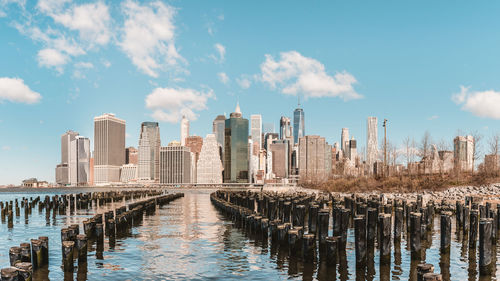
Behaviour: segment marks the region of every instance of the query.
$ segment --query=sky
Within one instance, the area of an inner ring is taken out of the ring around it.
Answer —
[[[126,121],[126,146],[137,146],[141,121],[159,121],[162,145],[179,138],[179,122],[183,114],[190,119],[190,134],[204,136],[212,131],[212,120],[219,114],[230,114],[238,101],[244,117],[261,113],[264,123],[274,123],[277,129],[280,116],[292,117],[299,97],[305,113],[306,135],[323,135],[331,145],[340,140],[341,128],[347,127],[358,142],[358,148],[366,147],[366,117],[379,117],[379,143],[383,134],[381,120],[388,119],[387,135],[390,142],[400,146],[407,135],[419,141],[427,130],[435,143],[444,140],[450,144],[458,132],[477,132],[482,135],[485,153],[488,138],[499,131],[500,105],[500,2],[494,1],[160,1],[142,1],[0,0],[0,184],[20,184],[23,179],[33,177],[53,183],[56,165],[60,162],[60,136],[69,129],[93,139],[93,118],[104,113],[112,113]]]

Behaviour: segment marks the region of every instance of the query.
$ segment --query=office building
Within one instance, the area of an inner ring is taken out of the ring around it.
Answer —
[[[183,147],[185,144],[185,140],[188,136],[189,138],[189,126],[190,128],[189,120],[184,116],[183,116],[181,121],[180,128],[180,142]]]
[[[253,142],[256,147],[256,152],[258,153],[262,147],[262,116],[260,115],[251,115],[250,121],[251,125],[251,137]]]
[[[161,145],[159,124],[156,122],[143,122],[141,125],[141,129],[138,150],[138,182],[159,182],[159,150]]]
[[[191,153],[188,147],[184,146],[176,145],[171,146],[163,147],[160,148],[160,184],[189,184],[191,181],[191,162],[192,158]]]
[[[120,171],[120,182],[125,183],[137,182],[138,176],[138,166],[135,164],[125,164],[121,166]]]
[[[329,177],[331,173],[331,146],[329,146],[324,137],[312,135],[310,136],[305,136],[299,140],[299,176],[301,182],[307,182],[318,183],[325,182]]]
[[[119,182],[120,178],[120,168],[125,162],[125,121],[114,116],[114,114],[107,113],[94,118],[94,181],[95,185],[110,185],[108,184]]]
[[[189,148],[193,158],[191,164],[192,167],[191,172],[192,179],[191,181],[192,183],[196,183],[197,175],[197,163],[199,159],[203,144],[203,138],[200,136],[190,136],[186,138],[186,147],[188,147]]]
[[[304,112],[302,108],[300,108],[300,102],[295,110],[293,115],[294,117],[293,124],[293,128],[294,144],[298,144],[299,139],[305,136],[305,129]]]
[[[377,117],[368,117],[367,120],[367,133],[366,156],[366,164],[368,165],[370,173],[373,171],[373,164],[377,161],[378,149],[378,136]]]
[[[76,136],[74,140],[71,141],[70,145],[69,162],[69,166],[70,184],[73,186],[85,186],[89,185],[90,179],[90,139],[85,137],[80,136]]]
[[[225,115],[219,115],[214,119],[213,124],[213,129],[212,131],[215,136],[217,142],[222,149],[223,152],[224,146],[224,140],[225,122],[226,118]]]
[[[473,136],[467,135],[469,136],[457,136],[454,140],[454,158],[455,168],[457,171],[468,172],[472,172],[474,165],[474,140]]]
[[[59,185],[69,185],[70,183],[69,161],[70,149],[70,144],[75,138],[80,133],[69,130],[61,136],[61,162],[56,167],[56,183]]]
[[[349,147],[349,129],[347,128],[342,128],[341,139],[341,146],[342,154],[345,156],[343,157],[348,157]]]
[[[290,118],[283,116],[280,119],[280,139],[286,139],[292,136],[292,129],[290,121]]]
[[[242,114],[238,103],[234,113],[230,113],[230,118],[226,119],[225,124],[225,134],[224,165],[224,183],[247,183],[249,179],[249,161],[248,144],[249,128],[248,119],[242,118]]]
[[[213,184],[222,183],[222,163],[219,156],[219,147],[218,143],[214,134],[208,134],[205,138],[203,142],[201,150],[197,164],[197,178],[196,183],[209,184]]]
[[[138,165],[138,149],[137,149],[134,147],[127,147],[125,151],[126,154],[125,159],[125,164],[131,164]]]

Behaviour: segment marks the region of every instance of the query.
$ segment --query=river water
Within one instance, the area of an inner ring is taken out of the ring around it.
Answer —
[[[378,251],[375,250],[374,262],[368,265],[368,272],[355,272],[354,233],[353,229],[349,230],[346,259],[334,269],[317,260],[306,264],[299,258],[290,257],[288,253],[275,247],[269,242],[256,237],[237,227],[211,204],[209,195],[214,190],[185,190],[181,189],[170,192],[184,192],[185,196],[159,208],[154,215],[144,217],[143,221],[123,237],[117,237],[113,244],[105,237],[103,253],[97,252],[95,248],[89,248],[87,264],[77,267],[75,261],[75,273],[71,276],[63,273],[61,267],[62,263],[60,229],[68,225],[77,223],[81,226],[82,221],[96,213],[116,208],[124,202],[116,202],[99,209],[77,210],[72,214],[52,216],[47,217],[44,209],[40,214],[36,206],[26,221],[22,209],[19,217],[14,217],[14,227],[9,229],[6,222],[0,224],[0,268],[9,267],[9,248],[39,236],[49,236],[49,265],[47,269],[38,271],[34,280],[72,280],[163,280],[281,280],[285,279],[300,280],[408,280],[417,263],[412,263],[405,237],[400,243],[392,245],[391,266],[381,268],[378,264]],[[496,280],[495,276],[486,278],[479,277],[477,263],[477,252],[469,250],[467,246],[462,245],[460,235],[455,234],[455,219],[452,220],[453,227],[451,252],[449,257],[439,255],[439,217],[436,216],[431,242],[427,244],[426,262],[433,264],[437,273],[441,273],[453,280]],[[14,191],[10,190],[0,190],[0,201],[14,200],[16,198],[42,196],[76,192],[73,190],[30,190]],[[448,257],[450,261],[448,265],[439,266]],[[79,189],[78,192],[94,191],[97,189]],[[497,246],[495,250],[498,258],[500,252]]]

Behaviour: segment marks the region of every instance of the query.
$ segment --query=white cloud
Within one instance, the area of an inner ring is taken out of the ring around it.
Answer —
[[[62,72],[62,66],[66,64],[68,62],[69,58],[69,57],[58,50],[49,48],[45,49],[43,49],[38,52],[37,56],[38,62],[40,66],[52,67],[56,68],[59,72]]]
[[[461,110],[468,111],[479,117],[495,119],[500,119],[500,92],[492,90],[471,92],[469,87],[460,86],[461,90],[459,93],[452,95],[452,99],[457,105],[461,105]]]
[[[54,10],[45,12],[50,15],[54,20],[56,22],[61,24],[71,30],[78,31],[81,39],[85,41],[91,46],[95,44],[102,45],[106,45],[110,40],[111,34],[110,21],[111,19],[107,5],[102,2],[95,3],[90,3],[79,5],[74,5],[62,12],[54,12]]]
[[[229,78],[226,73],[222,72],[221,72],[217,74],[219,79],[223,84],[227,84],[229,82]]]
[[[216,49],[218,56],[211,56],[215,61],[219,62],[223,62],[225,59],[226,47],[219,43],[216,43],[214,46],[215,50]]]
[[[77,68],[81,68],[90,69],[94,67],[94,65],[92,63],[88,62],[79,62],[74,65]]]
[[[4,100],[20,103],[33,104],[39,102],[41,98],[40,94],[31,90],[27,85],[25,85],[23,80],[19,78],[15,78],[1,77],[0,80],[0,102]]]
[[[431,116],[427,118],[429,121],[434,120],[439,118],[439,116],[438,115],[435,115]]]
[[[123,5],[122,8],[126,18],[123,30],[122,40],[119,44],[122,49],[137,67],[146,74],[153,77],[158,77],[158,71],[163,70],[168,66],[180,71],[179,62],[185,62],[184,58],[179,54],[175,46],[175,27],[173,21],[176,10],[172,7],[159,1],[143,5],[131,0],[127,0]]]
[[[146,107],[153,111],[152,116],[156,120],[173,123],[177,123],[184,114],[188,119],[193,120],[197,119],[197,111],[199,111],[207,109],[207,101],[211,98],[216,98],[212,90],[208,90],[204,92],[191,89],[175,88],[156,88],[145,98]]]
[[[241,77],[236,79],[237,82],[239,86],[243,89],[248,89],[251,85],[251,80],[244,76]]]
[[[289,51],[280,53],[280,60],[276,61],[270,54],[265,54],[266,59],[261,65],[261,80],[269,85],[273,89],[278,89],[284,94],[295,95],[300,94],[307,98],[310,97],[339,97],[345,100],[356,99],[363,97],[354,90],[353,85],[357,82],[354,76],[345,71],[336,73],[335,75],[331,76],[326,73],[324,65],[315,59],[306,57],[295,51]]]

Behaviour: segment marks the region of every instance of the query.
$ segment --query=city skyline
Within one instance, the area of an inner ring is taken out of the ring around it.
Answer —
[[[321,135],[330,144],[340,141],[340,129],[346,127],[357,141],[358,155],[366,142],[366,117],[375,115],[379,120],[379,145],[382,136],[381,120],[388,119],[388,139],[399,145],[407,135],[419,140],[427,129],[436,142],[444,138],[451,145],[458,129],[464,132],[478,131],[487,138],[498,131],[500,84],[497,67],[500,57],[495,47],[500,40],[496,34],[500,24],[495,14],[498,3],[452,5],[430,2],[389,5],[368,4],[357,8],[353,3],[323,2],[314,4],[298,3],[284,7],[279,3],[270,3],[264,11],[253,5],[216,2],[209,3],[145,2],[126,1],[122,4],[100,2],[64,3],[59,7],[46,7],[47,1],[28,2],[21,6],[12,1],[0,3],[0,31],[6,43],[0,46],[3,64],[0,69],[0,137],[0,184],[19,184],[22,179],[33,177],[54,182],[54,166],[60,162],[59,138],[65,132],[71,129],[91,138],[93,148],[93,117],[111,111],[127,122],[126,146],[138,146],[140,124],[145,121],[160,122],[162,144],[179,139],[179,119],[185,114],[190,121],[190,134],[202,136],[212,132],[212,122],[217,115],[231,112],[238,100],[247,119],[253,114],[261,114],[263,124],[272,123],[276,129],[281,115],[292,119],[299,94],[305,114],[306,135]],[[172,35],[150,33],[155,39],[146,46],[146,57],[137,53],[127,28],[137,26],[147,33],[153,31],[133,21],[143,7],[154,14],[149,20],[165,23]],[[77,9],[95,8],[102,22],[85,25],[60,19],[74,17]],[[166,62],[158,60],[163,43],[176,51]],[[270,26],[275,14],[284,10],[291,17],[283,19],[286,25]],[[308,75],[318,78],[316,88],[297,82]],[[421,15],[429,19],[425,25],[420,24]],[[448,11],[444,18],[436,5]],[[281,76],[289,69],[293,76]],[[149,58],[159,65],[147,64]],[[303,15],[308,10],[314,17]],[[263,20],[255,20],[257,13]],[[248,13],[241,16],[240,9]]]

